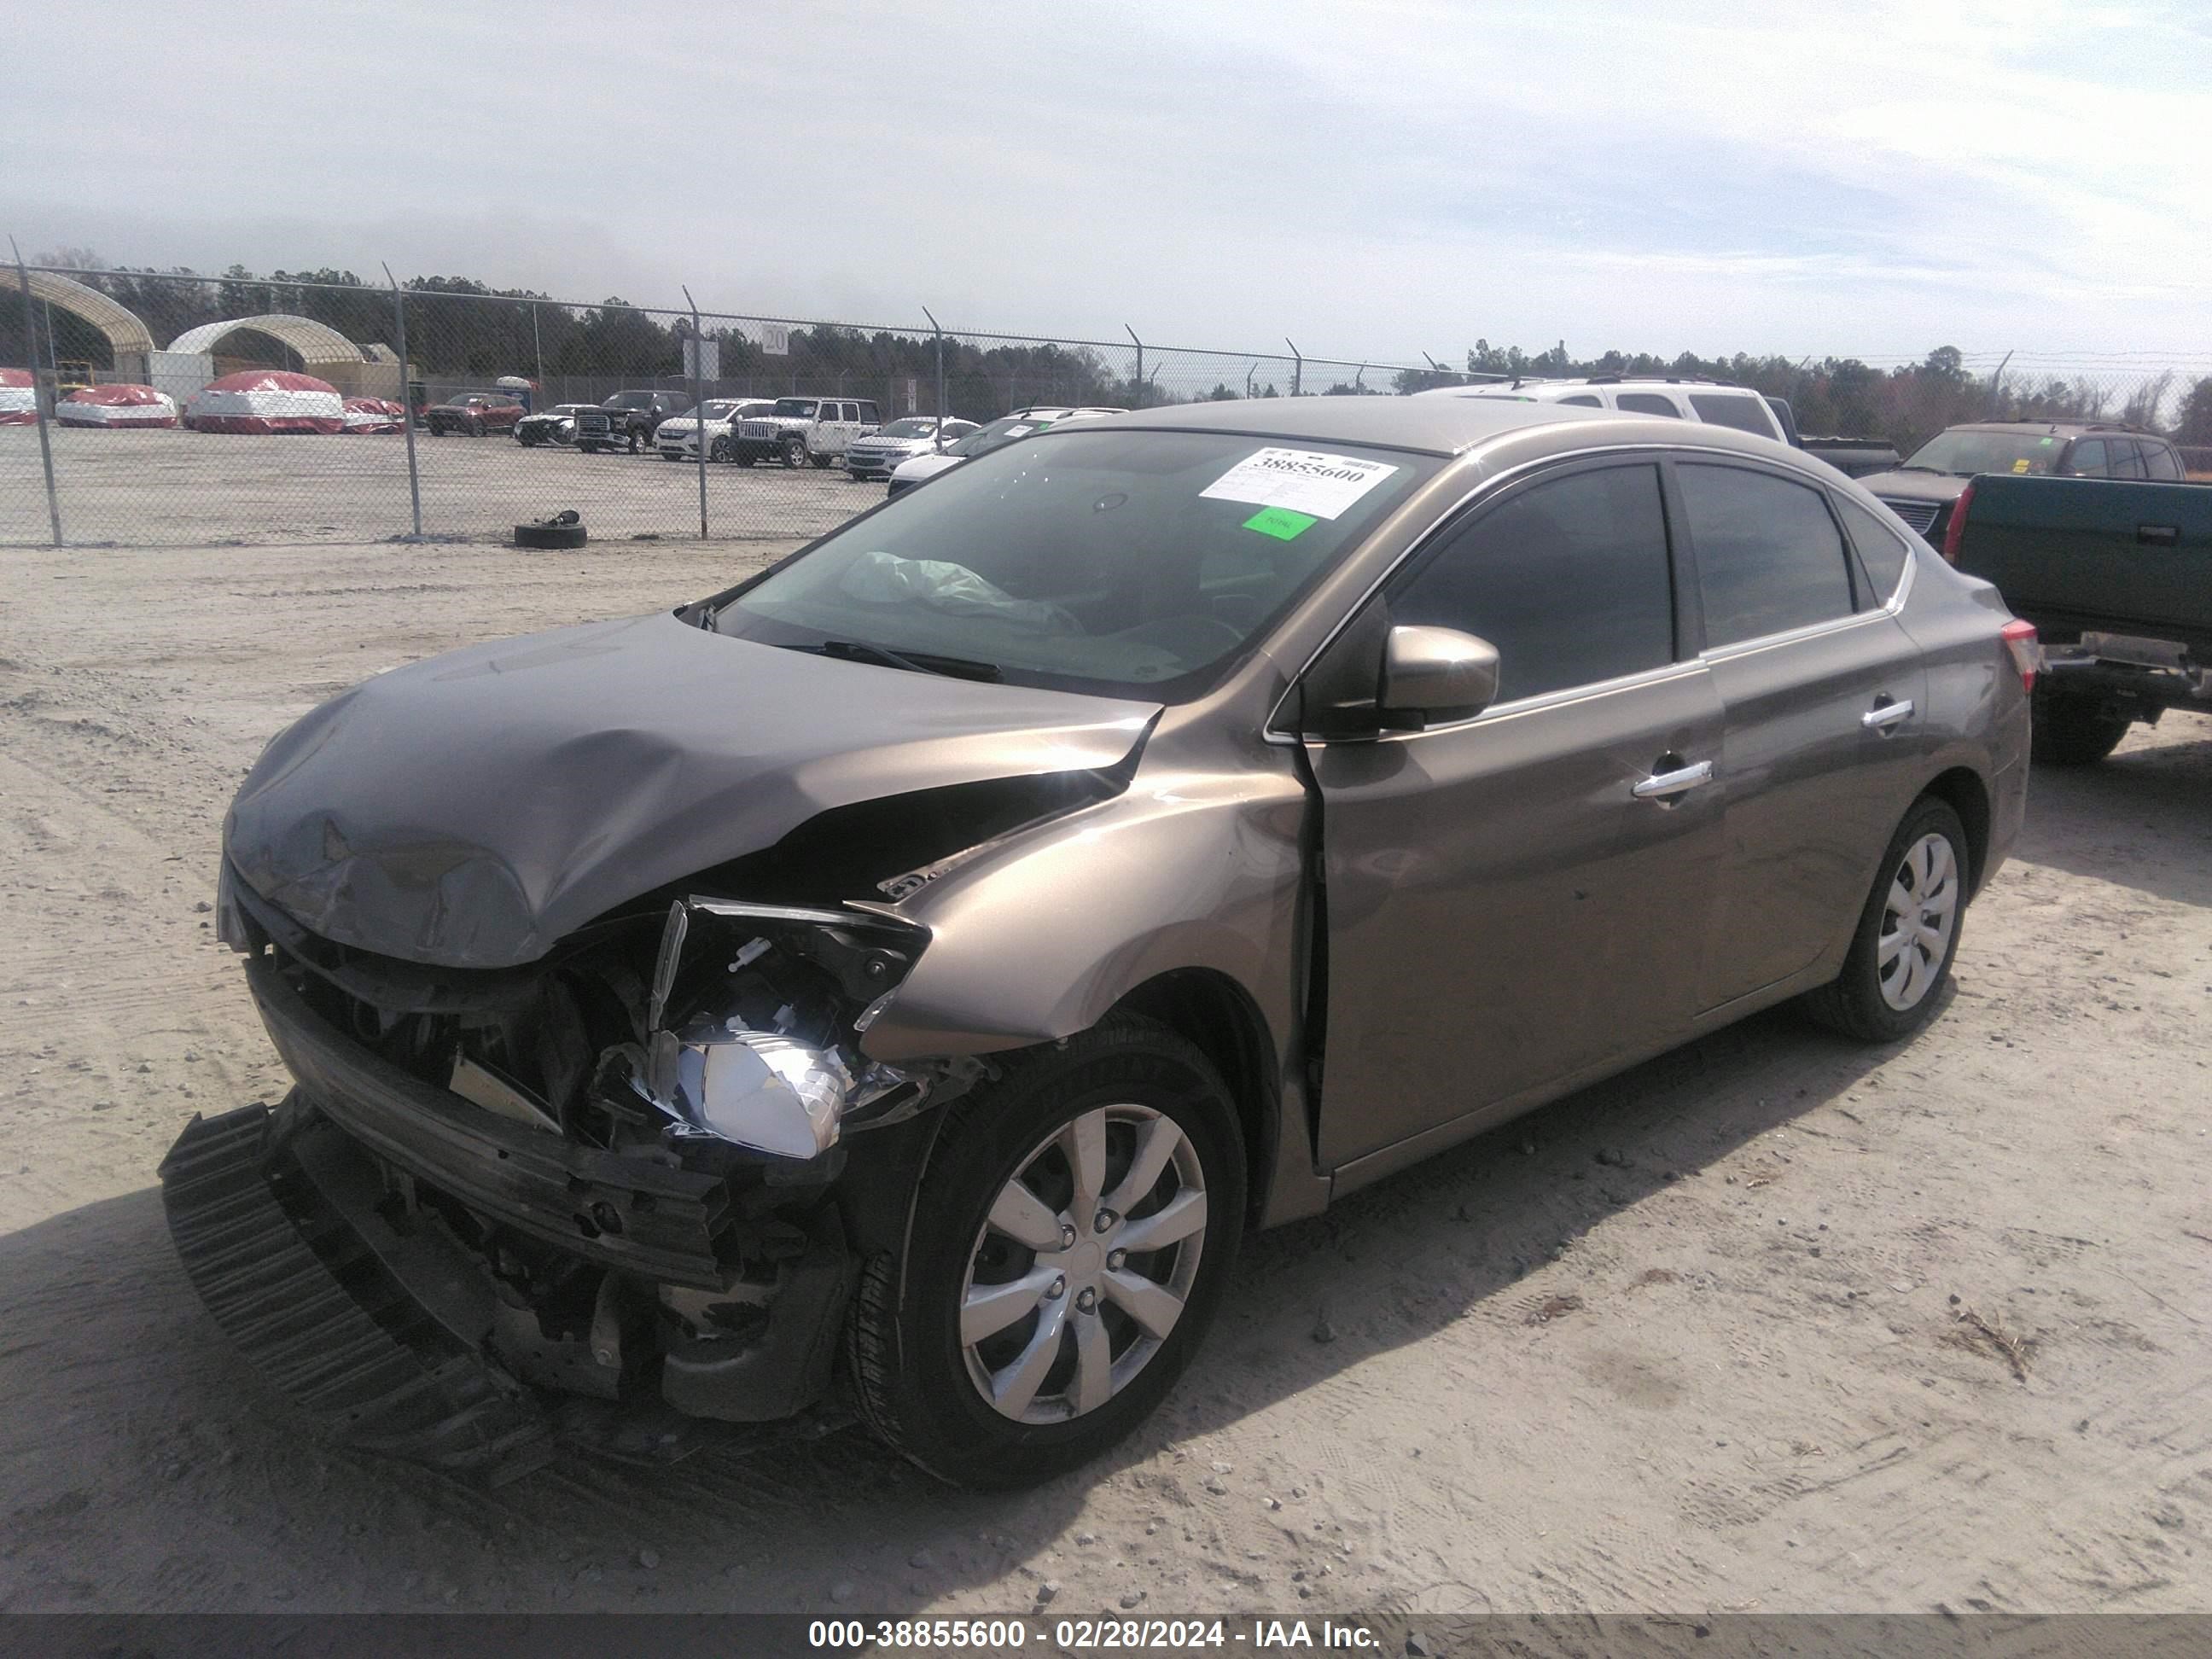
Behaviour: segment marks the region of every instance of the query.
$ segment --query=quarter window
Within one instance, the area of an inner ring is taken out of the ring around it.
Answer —
[[[1897,532],[1872,513],[1845,497],[1837,498],[1844,524],[1870,583],[1870,604],[1863,608],[1873,608],[1887,603],[1900,582],[1910,550]]]
[[[1744,396],[1692,392],[1688,398],[1692,409],[1702,421],[1767,438],[1774,436],[1774,424],[1765,406],[1753,398]]]
[[[1665,521],[1656,467],[1636,465],[1587,471],[1528,489],[1451,535],[1389,603],[1394,624],[1444,626],[1475,635],[1494,644],[1500,656],[1499,701],[1523,698],[1662,666],[1674,659],[1673,592]]]
[[[1694,544],[1707,647],[1718,647],[1849,616],[1854,606],[1844,542],[1820,492],[1811,488],[1746,468],[1683,462],[1676,467],[1690,533]]]
[[[1615,395],[1616,408],[1625,411],[1680,418],[1681,412],[1670,398],[1662,394],[1643,392],[1625,392]]]

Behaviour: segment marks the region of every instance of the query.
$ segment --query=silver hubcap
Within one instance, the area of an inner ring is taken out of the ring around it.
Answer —
[[[985,1400],[1005,1417],[1033,1424],[1067,1420],[1103,1407],[1150,1362],[1180,1319],[1195,1279],[1208,1216],[1203,1171],[1194,1147],[1173,1121],[1143,1105],[1101,1107],[1074,1119],[1032,1149],[996,1197],[975,1241],[962,1291],[961,1336],[969,1376]]]
[[[1945,960],[1956,922],[1960,896],[1956,856],[1948,838],[1931,831],[1907,849],[1892,876],[1878,942],[1877,969],[1883,998],[1892,1008],[1903,1012],[1917,1006],[1935,982]]]

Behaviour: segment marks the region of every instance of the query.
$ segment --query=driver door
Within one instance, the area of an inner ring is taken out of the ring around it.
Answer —
[[[1389,623],[1448,626],[1488,639],[1500,653],[1500,698],[1476,719],[1359,741],[1306,741],[1322,802],[1327,950],[1321,1159],[1332,1170],[1469,1116],[1505,1115],[1525,1101],[1620,1058],[1662,1046],[1692,1020],[1723,841],[1717,778],[1723,763],[1721,703],[1705,666],[1687,653],[1659,467],[1641,461],[1589,463],[1547,471],[1479,508],[1385,587]]]

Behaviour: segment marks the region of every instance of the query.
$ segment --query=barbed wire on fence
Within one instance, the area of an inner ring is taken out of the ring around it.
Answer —
[[[2185,360],[2156,353],[1957,351],[1822,357],[1528,354],[1480,342],[1457,363],[1370,360],[1160,343],[1019,334],[919,323],[870,324],[498,292],[466,278],[373,283],[350,274],[79,269],[21,265],[0,302],[0,542],[87,544],[483,537],[562,507],[579,509],[600,538],[701,536],[796,541],[824,532],[874,500],[847,464],[853,439],[896,422],[987,422],[1034,406],[1129,409],[1269,396],[1398,395],[1481,379],[1662,374],[1734,380],[1791,402],[1804,432],[1881,437],[1907,450],[1950,423],[1981,418],[2117,419],[2169,430],[2185,442],[2212,443],[2212,378]],[[795,419],[755,407],[783,399],[807,409],[802,443],[738,443],[738,421]],[[40,425],[39,447],[15,441],[5,423]],[[346,437],[337,446],[299,443],[300,435]]]

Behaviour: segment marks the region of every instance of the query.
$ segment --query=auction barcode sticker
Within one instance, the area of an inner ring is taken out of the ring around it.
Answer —
[[[1280,447],[1263,447],[1237,464],[1200,494],[1205,497],[1286,509],[1332,520],[1397,470],[1395,465],[1336,454]]]

